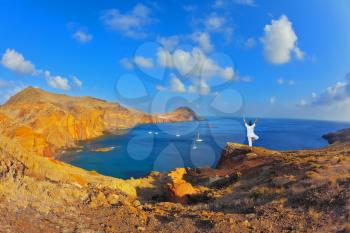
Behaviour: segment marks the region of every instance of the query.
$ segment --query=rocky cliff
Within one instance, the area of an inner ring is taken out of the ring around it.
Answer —
[[[112,132],[119,129],[130,128],[140,123],[188,121],[198,119],[196,115],[190,108],[179,108],[171,113],[150,115],[136,110],[124,107],[116,103],[112,103],[102,100],[90,97],[74,97],[61,94],[55,94],[47,92],[38,88],[29,87],[16,95],[10,98],[9,101],[0,107],[0,133],[18,141],[26,149],[38,154],[51,157],[61,148],[67,148],[76,146],[76,141],[89,139],[100,136],[107,132]]]

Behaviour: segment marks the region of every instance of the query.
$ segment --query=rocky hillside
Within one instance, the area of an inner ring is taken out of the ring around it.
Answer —
[[[350,129],[344,129],[339,131],[330,133],[322,136],[331,144],[336,143],[341,143],[345,142],[350,141]]]
[[[188,121],[197,119],[196,115],[190,108],[180,108],[171,113],[151,115],[138,111],[134,109],[126,108],[116,103],[112,103],[102,100],[90,97],[74,97],[61,94],[55,94],[47,92],[38,88],[29,87],[16,95],[10,98],[8,102],[0,107],[0,133],[18,141],[26,149],[38,154],[51,157],[61,148],[67,148],[76,146],[76,141],[89,139],[100,136],[107,132],[112,132],[119,129],[129,128],[141,123],[162,122]]]
[[[167,174],[153,173],[146,178],[126,181],[103,176],[64,164],[55,160],[26,152],[11,139],[0,136],[0,232],[178,232],[349,232],[350,190],[350,142],[340,143],[323,149],[294,151],[274,151],[263,148],[255,148],[253,152],[245,145],[228,142],[217,169],[204,168],[198,169],[189,169],[179,168]]]

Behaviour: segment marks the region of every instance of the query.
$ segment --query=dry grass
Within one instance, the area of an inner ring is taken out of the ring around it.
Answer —
[[[314,222],[317,222],[320,218],[322,215],[322,214],[318,212],[318,211],[311,207],[310,209],[309,207],[308,214]]]

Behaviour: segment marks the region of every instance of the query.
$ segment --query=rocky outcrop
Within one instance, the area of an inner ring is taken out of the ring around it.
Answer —
[[[19,178],[23,177],[25,170],[26,169],[23,163],[22,163],[16,159],[10,156],[5,156],[4,154],[0,154],[0,181],[4,179],[10,179],[14,181],[15,180]]]
[[[338,131],[323,135],[323,138],[327,140],[330,144],[338,143],[342,143],[350,141],[350,129],[345,129]]]
[[[61,94],[55,94],[47,92],[38,88],[30,87],[10,98],[8,102],[0,107],[0,132],[10,138],[18,140],[21,145],[28,150],[44,156],[51,157],[61,149],[66,148],[75,147],[78,140],[84,140],[94,138],[102,135],[108,132],[112,132],[121,129],[134,127],[136,124],[158,122],[171,122],[196,120],[198,118],[194,112],[188,108],[180,108],[171,113],[150,115],[136,110],[124,107],[116,103],[112,103],[102,100],[90,97],[74,97]]]
[[[184,178],[187,172],[185,168],[178,168],[168,174],[168,179],[169,179],[164,186],[165,190],[166,199],[173,202],[186,203],[187,201],[188,196],[193,195],[197,193],[197,190],[193,187],[191,183],[187,182]]]

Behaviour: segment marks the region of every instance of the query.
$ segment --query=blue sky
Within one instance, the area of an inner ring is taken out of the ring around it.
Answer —
[[[29,85],[39,87],[49,91],[74,95],[88,95],[117,102],[149,112],[162,112],[181,105],[189,105],[201,114],[230,116],[243,115],[252,116],[346,120],[350,119],[350,73],[350,2],[346,0],[333,1],[329,0],[289,1],[231,0],[203,1],[170,1],[39,1],[2,0],[0,19],[0,101],[4,102],[12,95]]]

